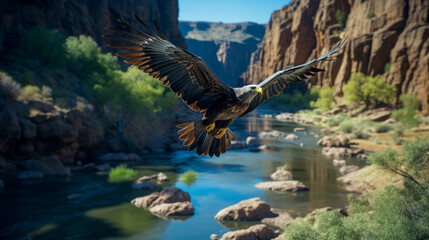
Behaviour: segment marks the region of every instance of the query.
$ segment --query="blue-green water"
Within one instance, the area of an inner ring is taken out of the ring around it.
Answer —
[[[307,132],[298,132],[299,140],[263,140],[264,144],[277,147],[277,151],[252,153],[248,149],[238,150],[229,150],[219,158],[197,157],[195,153],[180,151],[172,153],[144,155],[144,161],[132,165],[137,171],[139,176],[153,174],[163,171],[171,180],[162,186],[175,186],[189,193],[195,209],[195,215],[189,218],[161,219],[152,215],[148,211],[132,206],[129,202],[136,197],[147,195],[151,192],[131,190],[131,182],[109,183],[107,174],[101,174],[74,172],[69,179],[47,178],[38,183],[30,184],[8,185],[0,195],[0,239],[137,239],[209,239],[210,234],[215,233],[221,235],[233,229],[244,228],[254,223],[217,222],[214,218],[217,212],[223,208],[248,198],[259,197],[268,203],[271,207],[290,211],[294,215],[304,214],[316,208],[329,206],[334,207],[344,207],[347,202],[347,191],[335,179],[340,176],[337,168],[332,165],[332,159],[322,155],[313,133],[318,134],[320,129],[314,126],[305,126]],[[301,181],[311,189],[307,192],[287,193],[276,193],[255,188],[254,184],[269,179],[269,175],[278,167],[287,163],[295,179]],[[294,127],[301,127],[295,123],[278,121],[264,118],[249,117],[234,123],[233,129],[243,140],[247,136],[256,135],[258,131],[273,129],[285,132],[292,132]],[[191,168],[199,174],[195,184],[188,186],[178,181],[180,174]],[[80,200],[67,201],[67,196],[74,193],[83,194]],[[347,159],[348,164],[364,165],[359,160]]]

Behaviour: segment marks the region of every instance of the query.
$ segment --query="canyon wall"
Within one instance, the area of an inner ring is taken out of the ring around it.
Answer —
[[[202,22],[188,22],[184,21],[179,23],[180,30],[185,38],[189,51],[201,57],[209,67],[219,78],[232,87],[241,86],[242,82],[239,76],[245,72],[250,62],[251,55],[257,48],[257,46],[262,40],[265,29],[264,25],[249,22],[245,23],[230,24]]]
[[[74,0],[35,0],[31,1],[17,0],[5,0],[0,2],[0,52],[7,54],[10,50],[17,46],[25,30],[38,25],[51,29],[57,29],[66,35],[70,35],[77,36],[82,34],[90,36],[96,40],[104,50],[107,41],[101,37],[105,34],[104,27],[114,26],[109,18],[121,18],[135,26],[142,26],[134,17],[134,13],[151,26],[152,18],[156,19],[161,28],[170,41],[182,47],[186,47],[184,39],[181,35],[178,26],[178,4],[177,0],[133,0],[127,1],[105,0],[96,1],[88,0],[72,1]]]
[[[252,54],[251,62],[246,73],[243,77],[246,83],[257,83],[277,71],[291,66],[301,64],[325,53],[346,37],[349,37],[342,54],[338,55],[333,60],[320,64],[320,67],[327,70],[310,79],[309,86],[315,85],[320,86],[327,85],[336,87],[337,93],[341,94],[343,85],[347,82],[352,72],[360,72],[374,76],[380,74],[386,82],[393,85],[398,89],[397,96],[401,94],[412,94],[417,96],[423,104],[423,110],[427,111],[429,98],[429,26],[428,21],[429,1],[411,0],[370,0],[366,1],[318,0],[295,0],[288,5],[272,14],[271,19],[266,28],[265,36],[259,49]],[[337,11],[343,12],[346,18],[342,27],[336,17]]]

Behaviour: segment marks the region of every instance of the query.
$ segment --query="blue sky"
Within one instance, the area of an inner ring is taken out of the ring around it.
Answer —
[[[279,9],[288,4],[292,0],[179,0],[179,20],[184,21],[198,21],[221,22],[228,23],[249,22],[254,22],[264,24],[268,23],[272,12]]]

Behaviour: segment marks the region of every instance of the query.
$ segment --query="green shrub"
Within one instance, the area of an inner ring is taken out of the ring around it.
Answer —
[[[313,87],[311,90],[313,95],[319,95],[319,96],[316,101],[311,101],[309,105],[313,108],[321,109],[321,110],[325,111],[329,110],[334,103],[336,103],[335,96],[335,91],[333,87],[325,86],[321,88]]]
[[[28,85],[23,88],[20,95],[24,101],[35,100],[42,100],[43,97],[42,96],[40,93],[40,88],[36,86],[30,85]]]
[[[413,142],[405,142],[403,145],[403,153],[402,155],[393,149],[389,149],[383,152],[371,154],[368,160],[369,163],[378,165],[391,172],[398,174],[411,183],[419,186],[424,189],[429,190],[428,186],[425,185],[429,180],[428,170],[429,164],[429,136],[424,138],[418,138]]]
[[[350,78],[348,82],[343,87],[344,96],[343,96],[346,101],[350,103],[358,103],[363,101],[366,107],[375,106],[382,104],[389,104],[395,96],[396,91],[395,87],[384,82],[380,76],[373,77],[367,76],[361,73],[353,73]]]
[[[400,100],[403,106],[402,108],[392,113],[392,118],[393,118],[408,126],[416,126],[420,124],[420,120],[416,116],[416,112],[419,108],[420,104],[420,101],[414,96],[410,94],[404,94],[400,96]]]
[[[355,130],[356,126],[356,123],[351,121],[345,121],[339,124],[339,128],[342,132],[347,133],[351,133]]]
[[[376,126],[375,131],[378,133],[384,133],[389,131],[392,130],[392,126],[388,124],[380,124]]]
[[[341,28],[345,28],[346,20],[347,18],[346,13],[340,10],[337,10],[335,15],[336,17],[337,22],[340,26]]]
[[[137,173],[135,170],[128,168],[127,167],[123,165],[120,165],[116,167],[111,169],[109,173],[109,181],[113,182],[132,181],[136,177]]]
[[[180,175],[180,181],[184,183],[185,185],[190,186],[196,182],[197,178],[197,174],[196,172],[192,170],[189,170]]]
[[[273,98],[269,101],[269,104],[271,108],[280,109],[286,109],[291,112],[295,112],[302,109],[306,109],[310,108],[310,102],[315,100],[318,98],[318,94],[312,93],[310,90],[310,93],[305,93],[303,94],[299,91],[297,90],[292,93],[283,93]]]
[[[367,19],[371,19],[376,15],[371,11],[369,11],[366,17]]]
[[[52,101],[51,92],[52,94],[52,89],[46,86],[42,86],[42,90],[38,87],[33,85],[28,85],[23,88],[22,89],[20,94],[21,98],[25,101],[33,100],[37,100]]]
[[[342,113],[340,114],[334,115],[330,115],[327,119],[327,125],[331,127],[340,125],[343,121],[348,120],[349,118],[346,114]]]
[[[0,96],[5,97],[11,99],[15,99],[20,95],[21,91],[21,85],[12,79],[10,76],[3,72],[0,72]]]
[[[386,63],[384,67],[384,72],[388,72],[390,70],[392,62],[391,64],[391,61],[390,61]]]
[[[354,139],[368,139],[370,136],[367,131],[366,131],[362,128],[357,128],[359,129],[355,129],[352,133],[351,138]]]

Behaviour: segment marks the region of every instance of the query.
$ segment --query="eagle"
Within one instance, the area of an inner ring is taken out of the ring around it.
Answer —
[[[338,52],[347,38],[323,56],[301,65],[278,71],[258,84],[232,88],[219,79],[208,67],[201,58],[184,49],[180,48],[169,41],[162,32],[157,22],[153,20],[157,33],[145,23],[138,16],[134,15],[137,20],[147,30],[143,31],[118,18],[112,20],[116,26],[104,28],[113,34],[102,37],[114,41],[121,41],[116,44],[108,44],[107,46],[122,51],[115,54],[119,57],[124,58],[124,62],[136,67],[158,80],[168,87],[187,104],[189,108],[201,114],[201,120],[177,125],[180,135],[179,139],[183,141],[183,145],[188,147],[189,152],[195,149],[198,155],[221,156],[231,145],[231,141],[238,139],[228,127],[239,117],[243,117],[272,97],[282,93],[289,84],[302,81],[316,73],[324,70],[314,67],[318,62],[326,61],[330,55]]]

